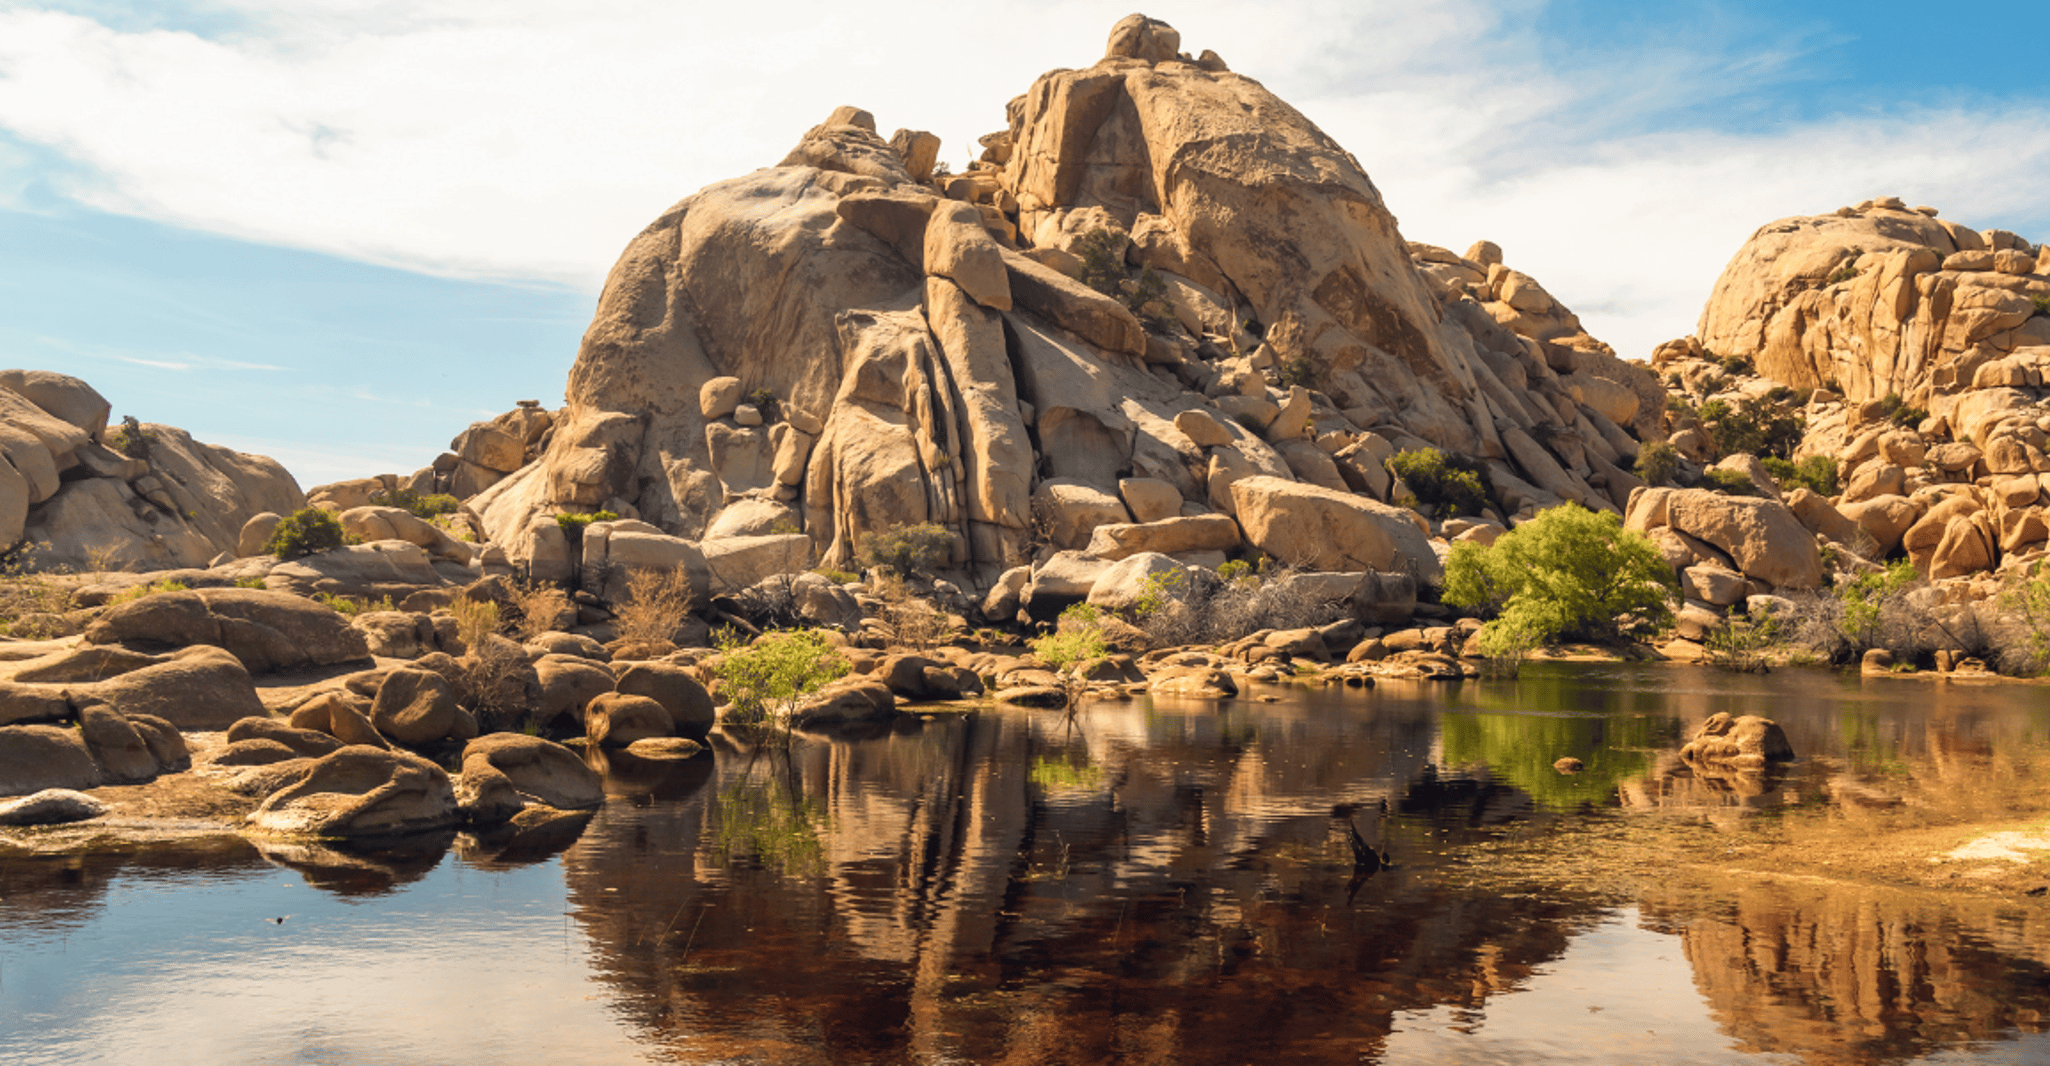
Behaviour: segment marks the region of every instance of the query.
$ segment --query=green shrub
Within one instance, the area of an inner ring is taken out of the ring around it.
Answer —
[[[1853,263],[1846,262],[1830,275],[1827,280],[1827,284],[1834,285],[1849,281],[1859,276],[1860,272]]]
[[[859,575],[842,570],[821,567],[815,568],[812,572],[823,576],[837,584],[848,584],[859,580]]]
[[[1670,484],[1678,471],[1679,457],[1676,447],[1665,441],[1646,442],[1640,449],[1635,464],[1635,474],[1649,486],[1658,487]]]
[[[1228,582],[1257,577],[1253,564],[1241,559],[1229,560],[1218,567],[1216,571],[1221,578]]]
[[[166,579],[155,582],[131,587],[113,596],[107,601],[110,606],[133,601],[161,593],[187,590],[189,586],[182,582],[174,579]]]
[[[1470,457],[1442,452],[1434,447],[1398,452],[1387,461],[1388,468],[1408,485],[1420,504],[1441,516],[1478,515],[1488,506],[1491,489],[1484,464]]]
[[[1712,400],[1702,405],[1698,415],[1712,440],[1717,457],[1734,454],[1769,455],[1787,459],[1799,445],[1805,430],[1805,419],[1797,409],[1762,398],[1746,397],[1733,405],[1721,399]]]
[[[583,528],[595,522],[617,521],[619,516],[612,512],[602,510],[594,513],[562,513],[555,516],[558,526],[567,532],[572,531],[580,532]]]
[[[282,520],[266,543],[264,551],[284,560],[341,547],[348,538],[335,512],[318,508],[305,508]]]
[[[1028,642],[1036,655],[1051,669],[1060,672],[1108,653],[1108,645],[1101,628],[1101,612],[1088,603],[1076,603],[1062,612],[1054,632]]]
[[[1173,333],[1179,324],[1172,314],[1169,291],[1164,278],[1149,266],[1133,277],[1125,262],[1130,241],[1125,235],[1099,228],[1084,233],[1070,248],[1082,262],[1076,278],[1091,288],[1118,301],[1134,313],[1149,330],[1159,333]]]
[[[2050,317],[2050,296],[2042,295],[2031,296],[2035,309],[2031,317],[2040,316]]]
[[[393,491],[374,494],[373,498],[388,506],[399,507],[420,518],[430,521],[440,516],[458,512],[461,503],[452,495],[439,493],[423,494],[402,487]]]
[[[1315,364],[1307,355],[1297,355],[1281,361],[1276,372],[1276,382],[1279,387],[1285,388],[1296,386],[1312,389],[1317,388],[1317,376]]]
[[[1900,597],[1921,579],[1911,560],[1900,559],[1883,570],[1871,572],[1838,587],[1837,596],[1843,606],[1839,624],[1843,635],[1857,652],[1879,645],[1885,609],[1890,602]]]
[[[928,522],[899,526],[886,530],[864,532],[857,540],[856,561],[865,568],[884,567],[902,576],[935,570],[951,559],[954,543],[953,534],[942,524]]]
[[[847,674],[852,669],[847,659],[816,629],[767,632],[749,644],[725,643],[715,672],[729,701],[728,721],[743,725],[764,723],[785,716],[800,698]]]
[[[1909,427],[1915,426],[1930,416],[1926,409],[1908,406],[1898,392],[1889,393],[1882,401],[1882,417],[1897,425]]]
[[[257,576],[241,577],[235,581],[234,587],[248,589],[261,589],[268,588],[265,579]]]
[[[1700,487],[1736,496],[1762,496],[1763,492],[1755,484],[1748,475],[1736,470],[1726,469],[1709,469],[1704,475]]]
[[[1741,357],[1731,356],[1721,360],[1719,366],[1726,375],[1750,374],[1754,372],[1751,363]]]
[[[135,416],[123,416],[120,427],[106,437],[106,446],[129,458],[147,458],[151,447],[157,440],[156,436],[143,430]]]
[[[1770,455],[1760,460],[1766,469],[1784,489],[1790,490],[1796,487],[1804,487],[1822,496],[1834,496],[1839,489],[1837,463],[1829,457],[1817,455],[1793,462]]]
[[[1102,294],[1117,297],[1121,295],[1120,287],[1127,276],[1125,257],[1127,239],[1122,235],[1103,228],[1097,228],[1083,233],[1069,249],[1082,261],[1076,279]]]
[[[1641,534],[1624,530],[1618,516],[1561,504],[1499,537],[1492,547],[1469,541],[1456,542],[1447,565],[1442,599],[1448,604],[1497,615],[1482,631],[1482,645],[1567,639],[1619,640],[1622,635],[1616,618],[1626,614],[1661,625],[1671,617],[1666,598],[1678,588],[1673,572],[1657,548]]]

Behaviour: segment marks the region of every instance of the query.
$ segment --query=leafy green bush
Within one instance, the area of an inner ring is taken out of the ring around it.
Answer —
[[[1091,288],[1117,300],[1133,312],[1149,330],[1159,333],[1173,333],[1179,324],[1172,314],[1169,292],[1164,278],[1149,266],[1133,277],[1126,264],[1126,254],[1130,241],[1125,235],[1100,228],[1085,232],[1070,248],[1082,262],[1076,278]]]
[[[1771,456],[1761,459],[1762,464],[1783,489],[1790,490],[1797,487],[1804,487],[1822,496],[1834,496],[1839,490],[1837,464],[1830,457],[1818,455],[1794,462]]]
[[[161,593],[187,590],[189,586],[182,582],[174,579],[166,579],[155,582],[131,587],[116,594],[107,601],[110,606],[141,599],[153,595]]]
[[[562,513],[555,516],[558,526],[567,532],[574,531],[580,532],[583,528],[595,522],[617,521],[619,516],[612,512],[602,510],[594,513]]]
[[[767,632],[749,644],[727,643],[715,670],[729,703],[728,720],[742,725],[763,723],[787,714],[800,698],[847,674],[852,669],[847,659],[816,629]]]
[[[2050,296],[2038,295],[2030,297],[2035,307],[2032,317],[2039,316],[2050,317]]]
[[[282,520],[266,543],[264,551],[284,560],[341,547],[348,538],[335,512],[319,508],[305,508]]]
[[[830,568],[821,567],[815,568],[812,572],[825,577],[836,584],[848,584],[859,580],[858,575],[846,571]]]
[[[1640,449],[1635,464],[1635,474],[1649,486],[1658,487],[1670,484],[1678,471],[1679,455],[1673,445],[1665,441],[1646,442]]]
[[[944,525],[928,522],[894,527],[886,530],[864,532],[857,540],[856,561],[865,568],[883,567],[903,576],[935,570],[951,558],[954,545],[954,536]]]
[[[1747,475],[1739,471],[1728,469],[1712,469],[1705,472],[1700,487],[1737,496],[1762,496],[1763,493]]]
[[[1054,633],[1028,641],[1035,654],[1051,669],[1060,672],[1108,653],[1108,645],[1101,628],[1101,614],[1097,608],[1086,603],[1077,603],[1062,611]]]
[[[1860,272],[1853,263],[1846,262],[1828,277],[1827,283],[1831,285],[1839,284],[1853,279],[1859,276]]]
[[[458,512],[461,503],[452,495],[439,493],[421,494],[407,488],[401,487],[393,491],[374,494],[373,498],[388,506],[399,507],[424,520],[431,520],[437,517]]]
[[[1732,356],[1721,360],[1719,365],[1725,375],[1751,374],[1753,370],[1752,363],[1740,357]]]
[[[1843,635],[1858,653],[1880,644],[1881,630],[1887,606],[1920,581],[1920,576],[1910,560],[1900,559],[1883,570],[1871,572],[1838,587],[1837,596],[1843,606],[1839,626]]]
[[[1387,460],[1388,469],[1408,485],[1421,505],[1445,517],[1480,514],[1488,505],[1491,489],[1484,464],[1470,457],[1442,452],[1434,447],[1398,452]]]
[[[1116,297],[1121,295],[1120,287],[1127,276],[1125,257],[1127,239],[1122,235],[1103,228],[1096,228],[1082,234],[1069,249],[1082,261],[1077,280],[1103,294]]]
[[[1617,616],[1628,614],[1661,625],[1671,616],[1666,597],[1678,588],[1673,572],[1657,548],[1641,534],[1624,530],[1618,516],[1561,504],[1498,538],[1492,547],[1469,541],[1457,542],[1447,563],[1443,599],[1446,603],[1496,615],[1482,630],[1482,646],[1534,640],[1585,639],[1612,641],[1622,638]]]
[[[1703,404],[1698,414],[1713,443],[1717,458],[1733,454],[1747,454],[1788,458],[1799,445],[1805,430],[1805,418],[1800,411],[1784,403],[1757,397],[1746,397],[1733,404],[1719,398]]]

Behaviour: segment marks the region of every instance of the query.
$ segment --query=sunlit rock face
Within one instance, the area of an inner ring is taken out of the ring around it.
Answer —
[[[1394,215],[1357,160],[1293,108],[1207,51],[1200,60],[1164,47],[1173,29],[1149,19],[1151,45],[1135,49],[1122,30],[1097,64],[1045,74],[1016,99],[968,173],[931,175],[930,135],[902,129],[885,141],[868,113],[840,107],[778,165],[707,187],[671,208],[632,240],[609,277],[541,456],[472,499],[493,540],[524,562],[534,517],[553,510],[610,510],[688,539],[720,535],[720,514],[734,504],[780,503],[829,565],[845,565],[864,533],[904,523],[938,522],[956,532],[955,568],[982,585],[1022,559],[1032,538],[1034,491],[1044,479],[1066,478],[1115,494],[1122,479],[1163,481],[1188,501],[1217,500],[1213,470],[1249,470],[1286,479],[1337,481],[1321,449],[1437,446],[1488,460],[1505,514],[1567,500],[1617,510],[1638,482],[1627,472],[1639,440],[1658,429],[1662,397],[1655,379],[1583,332],[1571,312],[1483,241],[1464,255],[1403,240]],[[1230,432],[1196,441],[1176,426],[1185,412],[1205,411]]]

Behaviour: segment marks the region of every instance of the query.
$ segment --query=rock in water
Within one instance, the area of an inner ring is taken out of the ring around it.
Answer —
[[[1769,763],[1793,760],[1794,754],[1782,729],[1773,721],[1762,717],[1749,715],[1734,717],[1725,712],[1718,712],[1710,717],[1681,750],[1682,759],[1691,762],[1718,764],[1740,770],[1761,770]]]

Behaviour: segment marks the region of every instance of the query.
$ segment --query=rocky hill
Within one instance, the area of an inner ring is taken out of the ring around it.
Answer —
[[[938,140],[914,129],[883,137],[867,112],[841,107],[776,165],[712,185],[682,200],[634,238],[613,270],[569,376],[567,399],[539,456],[468,501],[489,535],[521,563],[557,551],[552,514],[609,510],[722,557],[745,551],[846,566],[862,534],[907,523],[940,522],[957,534],[957,570],[981,588],[1043,547],[1082,548],[1092,527],[1235,512],[1231,483],[1257,475],[1380,501],[1400,498],[1380,462],[1398,448],[1433,446],[1486,461],[1502,520],[1565,500],[1618,510],[1639,483],[1628,471],[1640,440],[1660,432],[1663,392],[1652,375],[1584,333],[1571,313],[1485,241],[1464,255],[1408,242],[1361,164],[1296,110],[1210,52],[1191,58],[1170,26],[1137,16],[1121,21],[1093,67],[1049,72],[1006,106],[1007,126],[983,138],[983,158],[964,174],[933,172]],[[1381,568],[1435,567],[1436,559],[1386,559]]]
[[[1651,362],[1676,397],[1667,414],[1674,445],[1703,464],[1724,456],[1735,435],[1703,413],[1751,410],[1787,421],[1781,451],[1828,467],[1836,486],[1828,501],[1802,501],[1802,517],[1811,529],[1873,561],[1903,556],[1934,579],[1969,578],[1956,596],[1982,599],[1997,587],[1989,573],[2040,557],[2049,538],[2050,412],[2045,387],[2050,368],[2050,251],[2008,231],[1974,229],[1940,217],[1938,210],[1884,197],[1819,216],[1787,218],[1760,228],[1733,257],[1704,308],[1697,334],[1660,346]],[[1792,489],[1758,470],[1754,478],[1775,494]]]

